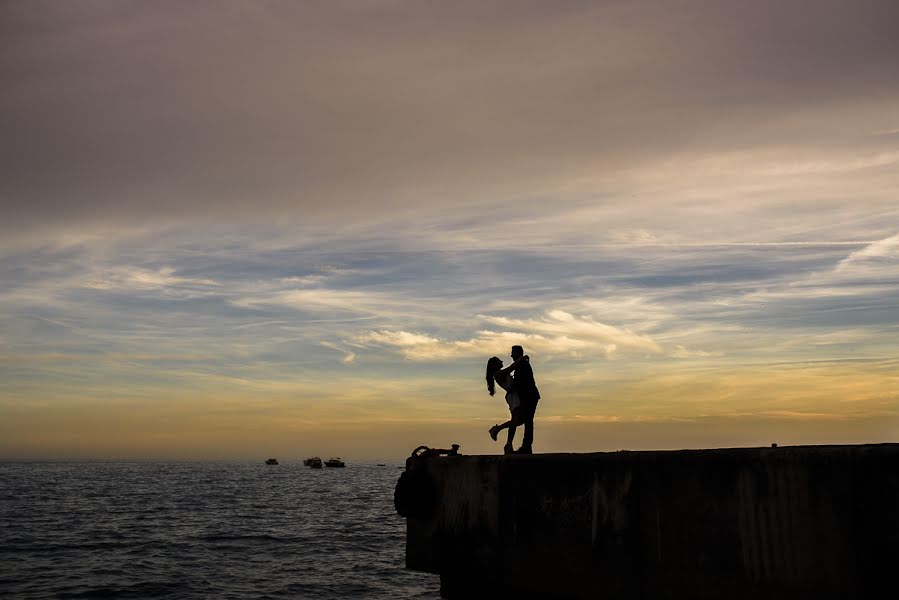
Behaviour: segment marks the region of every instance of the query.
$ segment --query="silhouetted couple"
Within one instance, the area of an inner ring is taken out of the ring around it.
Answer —
[[[507,441],[504,447],[504,454],[532,454],[535,412],[540,396],[529,361],[529,357],[525,355],[521,346],[516,345],[511,348],[512,364],[504,368],[502,360],[495,356],[488,360],[486,371],[487,388],[492,397],[495,392],[495,382],[506,391],[506,399],[511,415],[509,420],[501,424],[497,424],[490,428],[489,433],[492,439],[496,441],[499,433],[504,429],[508,430]],[[513,441],[517,427],[524,425],[524,435],[521,447],[517,450],[513,450]]]

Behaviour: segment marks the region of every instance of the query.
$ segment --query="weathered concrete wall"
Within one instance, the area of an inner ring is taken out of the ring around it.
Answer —
[[[899,444],[801,447],[517,456],[467,456],[423,459],[414,469],[432,485],[435,492],[423,516],[408,518],[407,567],[441,575],[443,594],[449,598],[695,598],[874,598],[893,588],[899,564]]]

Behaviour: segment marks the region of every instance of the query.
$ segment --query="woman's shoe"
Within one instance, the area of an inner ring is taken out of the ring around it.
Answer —
[[[514,449],[512,445],[508,444],[504,446],[504,455],[514,454]]]
[[[489,429],[489,434],[491,438],[495,441],[497,441],[497,437],[500,430],[501,430],[499,426],[496,424]]]

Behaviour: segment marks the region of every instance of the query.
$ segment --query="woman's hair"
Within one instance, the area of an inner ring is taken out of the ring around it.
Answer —
[[[497,371],[502,368],[502,361],[497,356],[493,356],[487,362],[486,373],[487,389],[492,397],[495,393],[494,377]]]

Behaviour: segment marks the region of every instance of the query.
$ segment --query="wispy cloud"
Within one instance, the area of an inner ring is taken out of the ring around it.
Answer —
[[[779,165],[766,169],[763,173],[777,176],[786,175],[790,176],[838,173],[846,173],[890,166],[899,163],[899,151],[883,152],[869,156],[859,157],[849,157],[842,160],[823,160]]]
[[[354,352],[331,342],[324,341],[320,342],[321,346],[337,351],[343,354],[340,360],[341,364],[346,365],[351,365],[355,363],[357,354]]]
[[[839,263],[835,270],[838,271],[843,271],[855,268],[859,268],[876,261],[881,261],[881,263],[890,263],[896,270],[899,275],[899,234],[896,235],[880,240],[871,243],[859,250],[853,252]]]
[[[154,270],[123,266],[119,266],[100,272],[95,273],[83,282],[83,287],[102,290],[127,288],[140,289],[160,289],[177,287],[214,286],[220,286],[219,282],[211,279],[188,277],[177,275],[175,269],[171,267],[164,267]]]
[[[492,316],[478,316],[481,320],[505,328],[501,331],[481,330],[472,338],[464,340],[443,340],[426,334],[404,331],[371,331],[352,337],[351,343],[363,346],[374,345],[398,350],[406,359],[422,361],[467,357],[480,358],[507,351],[513,345],[525,345],[528,352],[540,353],[544,356],[567,355],[578,357],[602,356],[612,358],[631,352],[646,354],[657,354],[662,352],[661,347],[649,337],[594,321],[588,317],[578,317],[559,310],[554,310],[537,319],[514,319]]]
[[[512,319],[504,317],[480,316],[486,321],[515,331],[532,332],[552,336],[557,339],[572,339],[594,344],[605,349],[607,354],[614,354],[620,350],[626,350],[657,353],[662,351],[658,344],[648,336],[637,334],[625,329],[595,321],[589,317],[579,317],[561,310],[551,310],[540,319]]]

